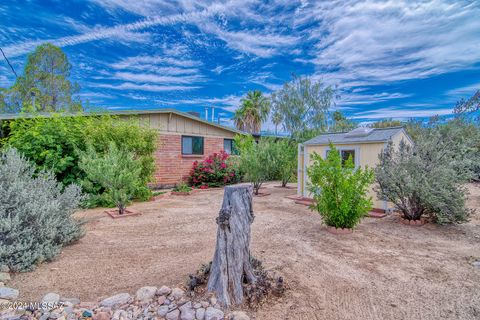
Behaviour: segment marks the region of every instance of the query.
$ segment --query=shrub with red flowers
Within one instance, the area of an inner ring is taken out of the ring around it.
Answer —
[[[219,153],[214,153],[201,162],[195,161],[190,172],[189,181],[191,185],[199,187],[203,189],[210,187],[216,187],[228,184],[236,183],[241,179],[235,162],[234,157],[230,157],[226,152],[222,151]]]

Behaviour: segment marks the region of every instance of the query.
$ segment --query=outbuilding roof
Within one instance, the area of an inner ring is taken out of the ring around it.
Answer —
[[[374,129],[366,128],[358,128],[353,130],[349,132],[333,133],[323,134],[305,142],[304,145],[328,145],[330,142],[334,144],[368,143],[381,142],[386,142],[390,140],[394,136],[399,133],[403,131],[410,140],[403,127],[392,127],[390,128],[372,128]]]

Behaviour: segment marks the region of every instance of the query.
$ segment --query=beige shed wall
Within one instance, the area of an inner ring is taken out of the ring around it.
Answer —
[[[359,162],[360,167],[366,167],[373,168],[377,165],[378,161],[378,156],[385,146],[385,143],[380,143],[356,144],[335,145],[336,147],[356,150],[358,152]],[[306,151],[304,156],[308,157],[307,162],[307,167],[311,165],[312,161],[310,155],[314,153],[314,152],[318,153],[321,157],[325,157],[326,151],[330,146],[324,145],[311,145],[309,146],[305,146]],[[369,191],[368,195],[372,197],[373,203],[373,207],[377,209],[385,209],[385,202],[382,200],[377,198],[376,192],[373,191],[374,185],[372,185]],[[306,194],[307,198],[313,196],[307,191],[304,193],[303,187],[308,184],[308,176],[304,175],[306,178],[307,184],[303,184],[303,177],[297,181],[301,182],[301,186],[299,189],[299,194]]]

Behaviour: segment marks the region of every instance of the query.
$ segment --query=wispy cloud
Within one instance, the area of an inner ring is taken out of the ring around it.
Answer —
[[[476,83],[469,85],[453,89],[450,90],[446,92],[447,95],[456,97],[461,96],[470,95],[470,96],[474,94],[477,90],[480,90],[480,82],[478,83]]]
[[[362,112],[358,112],[350,118],[354,119],[382,119],[386,118],[399,119],[406,119],[418,117],[429,117],[437,115],[447,115],[452,114],[453,110],[450,108],[425,109],[412,109],[397,107],[391,107],[389,108],[383,108]]]
[[[183,86],[163,85],[143,84],[139,84],[128,82],[118,84],[113,84],[101,83],[96,86],[103,88],[107,88],[117,90],[134,90],[154,92],[177,91],[185,91],[197,89],[201,87],[195,86]]]

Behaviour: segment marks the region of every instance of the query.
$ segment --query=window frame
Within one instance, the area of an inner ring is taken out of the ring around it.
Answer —
[[[181,135],[181,152],[182,156],[203,156],[205,151],[205,140],[203,136]],[[184,138],[192,138],[192,149],[191,153],[184,153]],[[194,142],[193,141],[194,138],[198,138],[201,139],[202,143],[201,144],[201,153],[194,153],[193,146]]]
[[[343,166],[343,162],[342,151],[353,151],[354,153],[353,161],[355,168],[358,168],[360,165],[360,147],[358,146],[343,146],[345,147],[339,146],[335,146],[336,150],[340,152],[340,155],[342,159],[342,164]],[[325,150],[324,155],[324,159],[327,157],[328,153],[331,150],[328,146]]]

